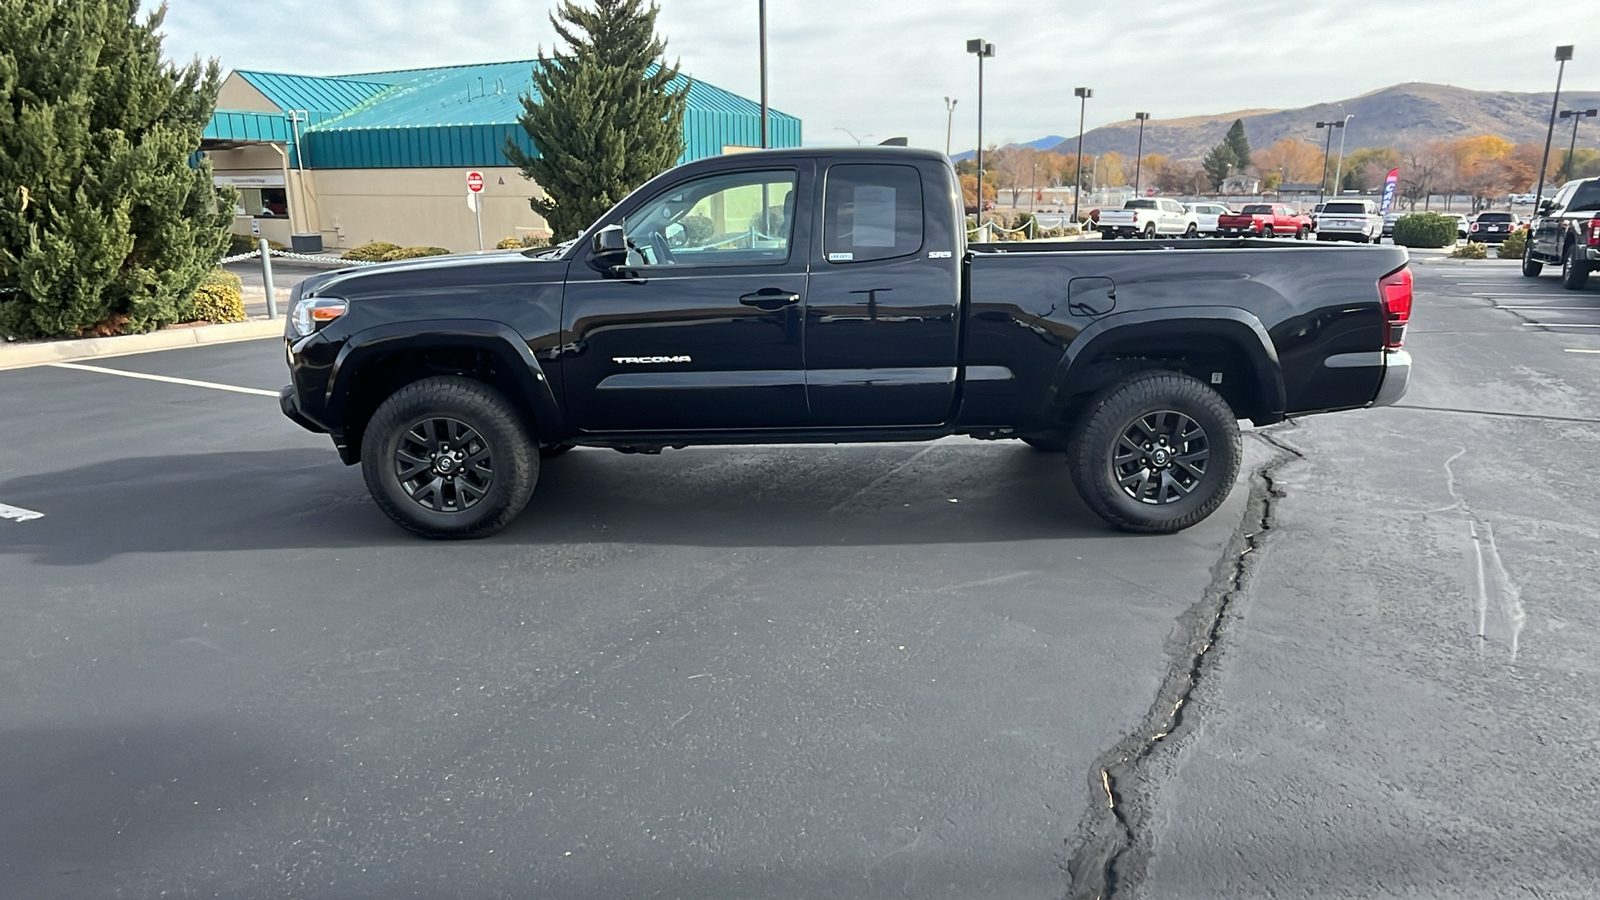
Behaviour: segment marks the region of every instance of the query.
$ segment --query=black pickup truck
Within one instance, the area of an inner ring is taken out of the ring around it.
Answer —
[[[968,244],[957,177],[940,154],[896,147],[768,151],[711,158],[672,169],[637,189],[575,241],[554,249],[401,262],[316,276],[295,287],[286,339],[292,384],[281,393],[283,413],[311,431],[329,433],[346,464],[360,463],[375,503],[401,526],[428,537],[477,537],[500,530],[528,503],[543,458],[578,445],[648,453],[687,445],[783,442],[927,441],[954,434],[1026,441],[1041,449],[1065,450],[1078,493],[1099,516],[1127,531],[1172,532],[1196,523],[1218,508],[1236,479],[1241,454],[1238,419],[1266,425],[1292,416],[1394,403],[1406,389],[1411,359],[1401,348],[1413,293],[1402,248],[1306,246],[1248,239]]]
[[[1581,290],[1586,286],[1590,272],[1600,266],[1600,177],[1567,181],[1552,199],[1541,204],[1530,224],[1521,267],[1524,277],[1538,277],[1546,263],[1560,265],[1561,282],[1567,290]]]

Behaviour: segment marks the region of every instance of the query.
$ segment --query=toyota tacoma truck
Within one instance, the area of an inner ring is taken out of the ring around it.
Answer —
[[[1291,236],[1304,241],[1313,231],[1313,221],[1309,215],[1302,214],[1283,204],[1251,204],[1243,207],[1241,212],[1218,216],[1218,234],[1225,236],[1234,235],[1267,238],[1279,236]]]
[[[320,274],[294,287],[285,337],[291,384],[280,393],[283,413],[308,430],[329,434],[345,464],[359,464],[376,505],[402,527],[431,538],[478,537],[505,527],[530,501],[543,459],[580,445],[642,454],[691,445],[797,442],[927,441],[955,434],[1063,450],[1078,493],[1089,508],[1116,527],[1135,532],[1175,532],[1216,511],[1236,481],[1241,455],[1239,419],[1265,425],[1294,416],[1394,403],[1406,390],[1411,360],[1401,346],[1411,309],[1412,281],[1404,249],[1297,245],[1244,239],[966,244],[958,180],[939,153],[900,148],[778,150],[714,157],[672,169],[641,186],[570,243],[546,250],[416,260]]]
[[[1126,201],[1121,210],[1101,210],[1096,225],[1103,239],[1114,239],[1118,237],[1134,237],[1151,238],[1167,235],[1179,235],[1192,238],[1199,234],[1199,225],[1196,213],[1177,201],[1165,198],[1135,198]]]

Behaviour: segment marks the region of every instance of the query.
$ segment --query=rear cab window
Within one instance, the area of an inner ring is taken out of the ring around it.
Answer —
[[[1337,202],[1328,204],[1322,209],[1323,214],[1346,215],[1362,215],[1368,213],[1364,204],[1355,202]]]
[[[823,259],[830,264],[851,264],[913,255],[921,250],[924,240],[924,209],[920,171],[913,166],[872,164],[840,164],[829,167],[824,192]]]
[[[1581,182],[1577,186],[1567,207],[1568,211],[1576,212],[1583,211],[1600,211],[1600,178]]]

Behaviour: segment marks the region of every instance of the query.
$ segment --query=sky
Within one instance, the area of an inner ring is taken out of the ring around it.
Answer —
[[[1556,81],[1555,44],[1578,45],[1565,74],[1568,87],[1600,91],[1600,2],[1589,0],[1146,0],[1134,3],[1070,0],[768,0],[770,105],[802,119],[807,145],[871,142],[906,135],[912,145],[944,149],[947,123],[945,97],[955,98],[952,149],[958,153],[976,145],[977,61],[965,52],[966,39],[980,37],[996,45],[997,55],[985,62],[984,143],[1002,143],[1076,133],[1079,110],[1073,87],[1090,86],[1086,128],[1128,119],[1139,109],[1157,119],[1341,100],[1403,81],[1426,81],[1482,90],[1549,91]],[[219,58],[223,66],[316,75],[533,58],[556,39],[547,17],[555,0],[275,0],[267,4],[231,0],[168,0],[165,49],[174,59]],[[754,99],[759,93],[757,0],[660,0],[659,30],[686,74]]]

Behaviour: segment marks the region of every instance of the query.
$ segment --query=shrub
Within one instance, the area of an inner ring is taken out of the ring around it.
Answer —
[[[380,261],[389,262],[426,257],[448,255],[452,252],[448,249],[437,247],[412,247],[402,248],[398,247],[385,253],[381,256]]]
[[[550,241],[548,236],[529,233],[518,237],[507,237],[502,239],[495,245],[497,250],[539,248],[550,246]],[[707,229],[709,232],[709,220],[707,220]]]
[[[1470,242],[1453,249],[1450,254],[1451,258],[1466,259],[1487,259],[1487,249],[1482,243]]]
[[[1497,257],[1503,259],[1521,259],[1524,255],[1528,233],[1527,229],[1520,229],[1513,232],[1501,242],[1497,249]]]
[[[542,235],[529,233],[524,235],[521,239],[521,245],[526,248],[541,248],[551,246],[551,239],[549,235]]]
[[[343,254],[342,258],[348,260],[374,262],[380,261],[385,254],[402,249],[399,245],[380,241],[374,241],[359,246],[350,250]]]
[[[525,246],[520,239],[515,237],[506,237],[498,241],[495,245],[495,249],[501,250],[516,249],[520,249]]]
[[[217,268],[209,273],[198,287],[193,296],[192,320],[219,323],[244,321],[246,317],[241,293],[242,287],[241,279],[235,274]]]
[[[1396,221],[1393,232],[1393,240],[1395,244],[1412,248],[1441,248],[1455,244],[1458,235],[1456,219],[1429,212],[1404,215]]]
[[[251,252],[258,249],[258,238],[251,235],[230,234],[229,241],[228,255],[237,255]],[[270,250],[277,251],[283,251],[287,249],[284,245],[275,241],[269,240],[268,245]]]
[[[1025,237],[1034,237],[1038,231],[1035,218],[1031,213],[1023,212],[1016,215],[1015,221],[1010,227],[1023,230]]]

